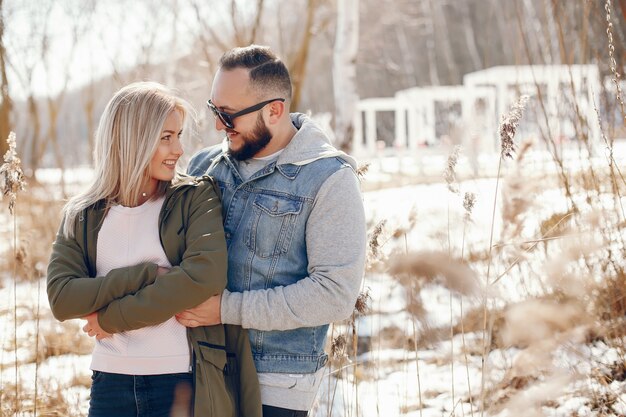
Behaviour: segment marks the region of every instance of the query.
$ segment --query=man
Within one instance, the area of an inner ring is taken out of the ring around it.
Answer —
[[[333,147],[321,129],[303,114],[289,114],[291,83],[288,70],[268,47],[252,46],[230,50],[221,58],[208,105],[216,117],[216,128],[227,134],[223,144],[202,150],[192,158],[188,170],[191,175],[209,174],[217,180],[222,193],[223,216],[229,257],[227,290],[197,307],[179,314],[178,320],[187,326],[210,325],[220,323],[240,325],[248,329],[254,359],[260,381],[264,417],[306,416],[314,401],[327,359],[324,348],[329,323],[347,318],[351,313],[360,288],[364,269],[366,246],[366,231],[364,211],[353,159]]]

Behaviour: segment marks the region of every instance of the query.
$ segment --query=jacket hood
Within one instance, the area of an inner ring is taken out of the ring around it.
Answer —
[[[279,156],[277,161],[277,165],[285,164],[304,165],[308,164],[320,159],[336,157],[340,158],[357,170],[357,164],[356,159],[342,151],[338,150],[331,144],[330,140],[318,124],[306,115],[301,113],[290,113],[291,121],[298,130],[284,150]],[[225,138],[221,145],[222,152],[228,154],[228,138]]]

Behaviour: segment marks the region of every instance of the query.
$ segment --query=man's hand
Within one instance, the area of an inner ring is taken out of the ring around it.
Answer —
[[[221,293],[208,299],[196,307],[183,311],[175,316],[178,322],[187,327],[209,326],[214,325],[221,324],[221,315],[220,311],[221,301]]]
[[[83,319],[87,320],[87,324],[81,329],[91,337],[96,337],[96,339],[100,340],[112,336],[101,328],[98,322],[98,313],[94,312],[82,318]]]

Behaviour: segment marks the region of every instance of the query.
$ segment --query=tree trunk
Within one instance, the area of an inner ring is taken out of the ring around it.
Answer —
[[[558,39],[557,31],[555,22],[558,17],[555,11],[555,4],[554,0],[544,0],[545,2],[547,22],[547,27],[549,35],[547,40],[550,47],[551,53],[553,57],[552,64],[565,64],[566,62],[564,51],[561,50]],[[558,56],[559,62],[555,62]]]
[[[491,18],[490,23],[493,22],[495,32],[493,37],[494,43],[488,42],[488,47],[485,51],[485,58],[484,62],[486,68],[495,65],[501,65],[505,63],[520,63],[515,60],[513,52],[514,48],[509,47],[512,43],[510,34],[511,30],[507,25],[507,9],[502,7],[502,3],[497,0],[489,0],[489,13]]]
[[[474,29],[471,17],[471,13],[470,6],[467,0],[463,0],[459,2],[461,9],[464,32],[469,53],[471,58],[474,72],[482,68],[482,63],[479,52],[477,47]]]
[[[3,0],[0,0],[0,163],[3,163],[2,158],[8,149],[8,143],[6,141],[11,130],[10,118],[12,109],[12,102],[10,97],[8,79],[6,69],[6,51],[4,45],[4,22],[2,10],[3,8]]]
[[[86,121],[87,130],[88,148],[88,156],[87,161],[91,162],[94,154],[95,148],[95,123],[94,118],[95,98],[94,83],[92,78],[91,84],[86,88],[86,95],[85,100],[83,103],[83,109]]]
[[[432,15],[434,20],[435,28],[439,32],[435,35],[442,44],[441,48],[448,71],[448,79],[446,84],[453,85],[461,82],[461,76],[454,56],[447,26],[447,20],[443,9],[444,5],[438,0],[430,0],[431,4]]]
[[[39,153],[39,146],[41,126],[38,108],[35,98],[34,93],[31,91],[27,100],[29,120],[29,123],[32,123],[33,131],[30,143],[30,154],[29,156],[30,160],[29,167],[33,173],[33,178],[35,177],[34,174],[39,166],[41,156]]]
[[[402,25],[395,25],[395,30],[396,36],[401,53],[402,58],[404,63],[405,71],[404,73],[405,75],[407,85],[412,86],[418,86],[417,76],[417,72],[413,63],[412,54],[407,37],[405,31],[405,27]]]
[[[436,56],[435,33],[433,21],[433,15],[430,0],[420,0],[420,9],[421,15],[420,24],[422,35],[426,39],[427,58],[429,69],[429,75],[430,85],[435,86],[440,84]]]
[[[257,11],[251,31],[248,42],[248,44],[254,44],[258,32],[261,26],[262,17],[264,5],[264,0],[257,0]]]
[[[533,42],[533,50],[534,54],[532,63],[551,64],[552,62],[552,55],[544,47],[547,40],[542,37],[542,24],[540,19],[537,14],[532,0],[525,0],[521,6],[524,11],[524,16],[526,23],[528,29],[535,32],[537,34],[531,38]],[[541,61],[537,60],[541,57]],[[549,39],[547,44],[550,44]]]
[[[306,66],[308,59],[315,13],[317,5],[317,0],[308,0],[307,5],[307,16],[302,40],[295,56],[289,69],[290,74],[293,86],[293,90],[291,106],[291,110],[293,111],[297,109],[301,100],[302,86],[304,82],[306,70]]]
[[[356,61],[359,43],[359,0],[337,0],[337,21],[336,34],[333,57],[333,78],[335,109],[335,131],[338,148],[349,150],[352,144],[353,118],[358,97],[356,90]]]

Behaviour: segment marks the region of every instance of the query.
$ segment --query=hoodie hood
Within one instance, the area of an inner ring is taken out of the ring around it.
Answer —
[[[298,130],[294,136],[279,156],[277,161],[277,165],[287,164],[300,165],[305,165],[320,159],[336,157],[340,158],[357,170],[357,163],[355,159],[344,152],[337,149],[332,145],[329,139],[322,129],[312,120],[307,115],[300,113],[290,113],[291,121]],[[226,137],[221,145],[222,154],[228,154],[229,150],[228,143],[228,138]]]
[[[301,113],[290,113],[292,122],[298,130],[290,142],[286,147],[277,160],[277,164],[284,164],[305,165],[323,158],[339,157],[352,166],[356,171],[357,167],[356,160],[352,157],[334,147],[325,133],[317,124],[306,115]]]

